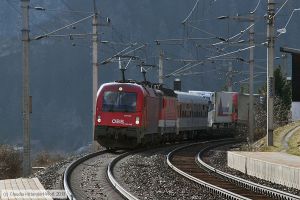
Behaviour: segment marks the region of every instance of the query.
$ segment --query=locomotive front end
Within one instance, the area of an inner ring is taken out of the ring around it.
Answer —
[[[97,97],[96,113],[95,120],[95,128],[94,139],[101,145],[105,147],[110,149],[121,148],[133,148],[137,146],[139,142],[141,132],[142,124],[142,111],[144,98],[142,90],[139,85],[126,83],[112,83],[108,84],[105,84],[99,89]]]

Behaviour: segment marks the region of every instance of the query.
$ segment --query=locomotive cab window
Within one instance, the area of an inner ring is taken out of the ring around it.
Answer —
[[[102,111],[107,112],[136,112],[136,105],[137,97],[136,93],[130,92],[121,92],[107,91],[105,92],[104,93],[103,100]]]

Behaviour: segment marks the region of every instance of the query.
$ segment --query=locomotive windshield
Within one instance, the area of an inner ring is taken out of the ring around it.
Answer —
[[[104,92],[103,100],[102,111],[107,112],[136,112],[136,102],[137,96],[136,98],[136,93],[128,92],[121,92],[108,91]]]

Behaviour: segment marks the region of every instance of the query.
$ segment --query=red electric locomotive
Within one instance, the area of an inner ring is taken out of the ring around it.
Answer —
[[[145,84],[139,84],[132,82],[115,82],[111,83],[103,84],[100,88],[97,95],[97,100],[95,122],[95,130],[94,139],[107,148],[133,148],[141,144],[158,142],[161,138],[161,132],[175,131],[176,111],[176,94],[171,90],[165,93],[161,90],[155,89]],[[166,126],[160,126],[160,124],[166,124]],[[169,129],[171,123],[173,127]]]

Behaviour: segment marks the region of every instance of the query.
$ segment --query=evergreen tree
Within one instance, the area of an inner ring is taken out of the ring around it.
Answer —
[[[285,76],[283,76],[282,71],[280,65],[279,67],[275,69],[274,73],[275,87],[275,95],[278,96],[283,103],[287,110],[290,110],[291,104],[291,84],[287,81]]]
[[[275,89],[274,106],[274,122],[275,126],[280,126],[283,124],[287,123],[289,119],[289,115],[291,106],[291,84],[287,81],[285,77],[282,73],[281,67],[280,66],[274,70]],[[265,83],[258,91],[260,92],[259,93],[265,97],[261,108],[266,111],[267,101],[266,97],[267,93],[267,84]],[[260,112],[263,113],[265,112]],[[262,119],[264,118],[263,116]]]

